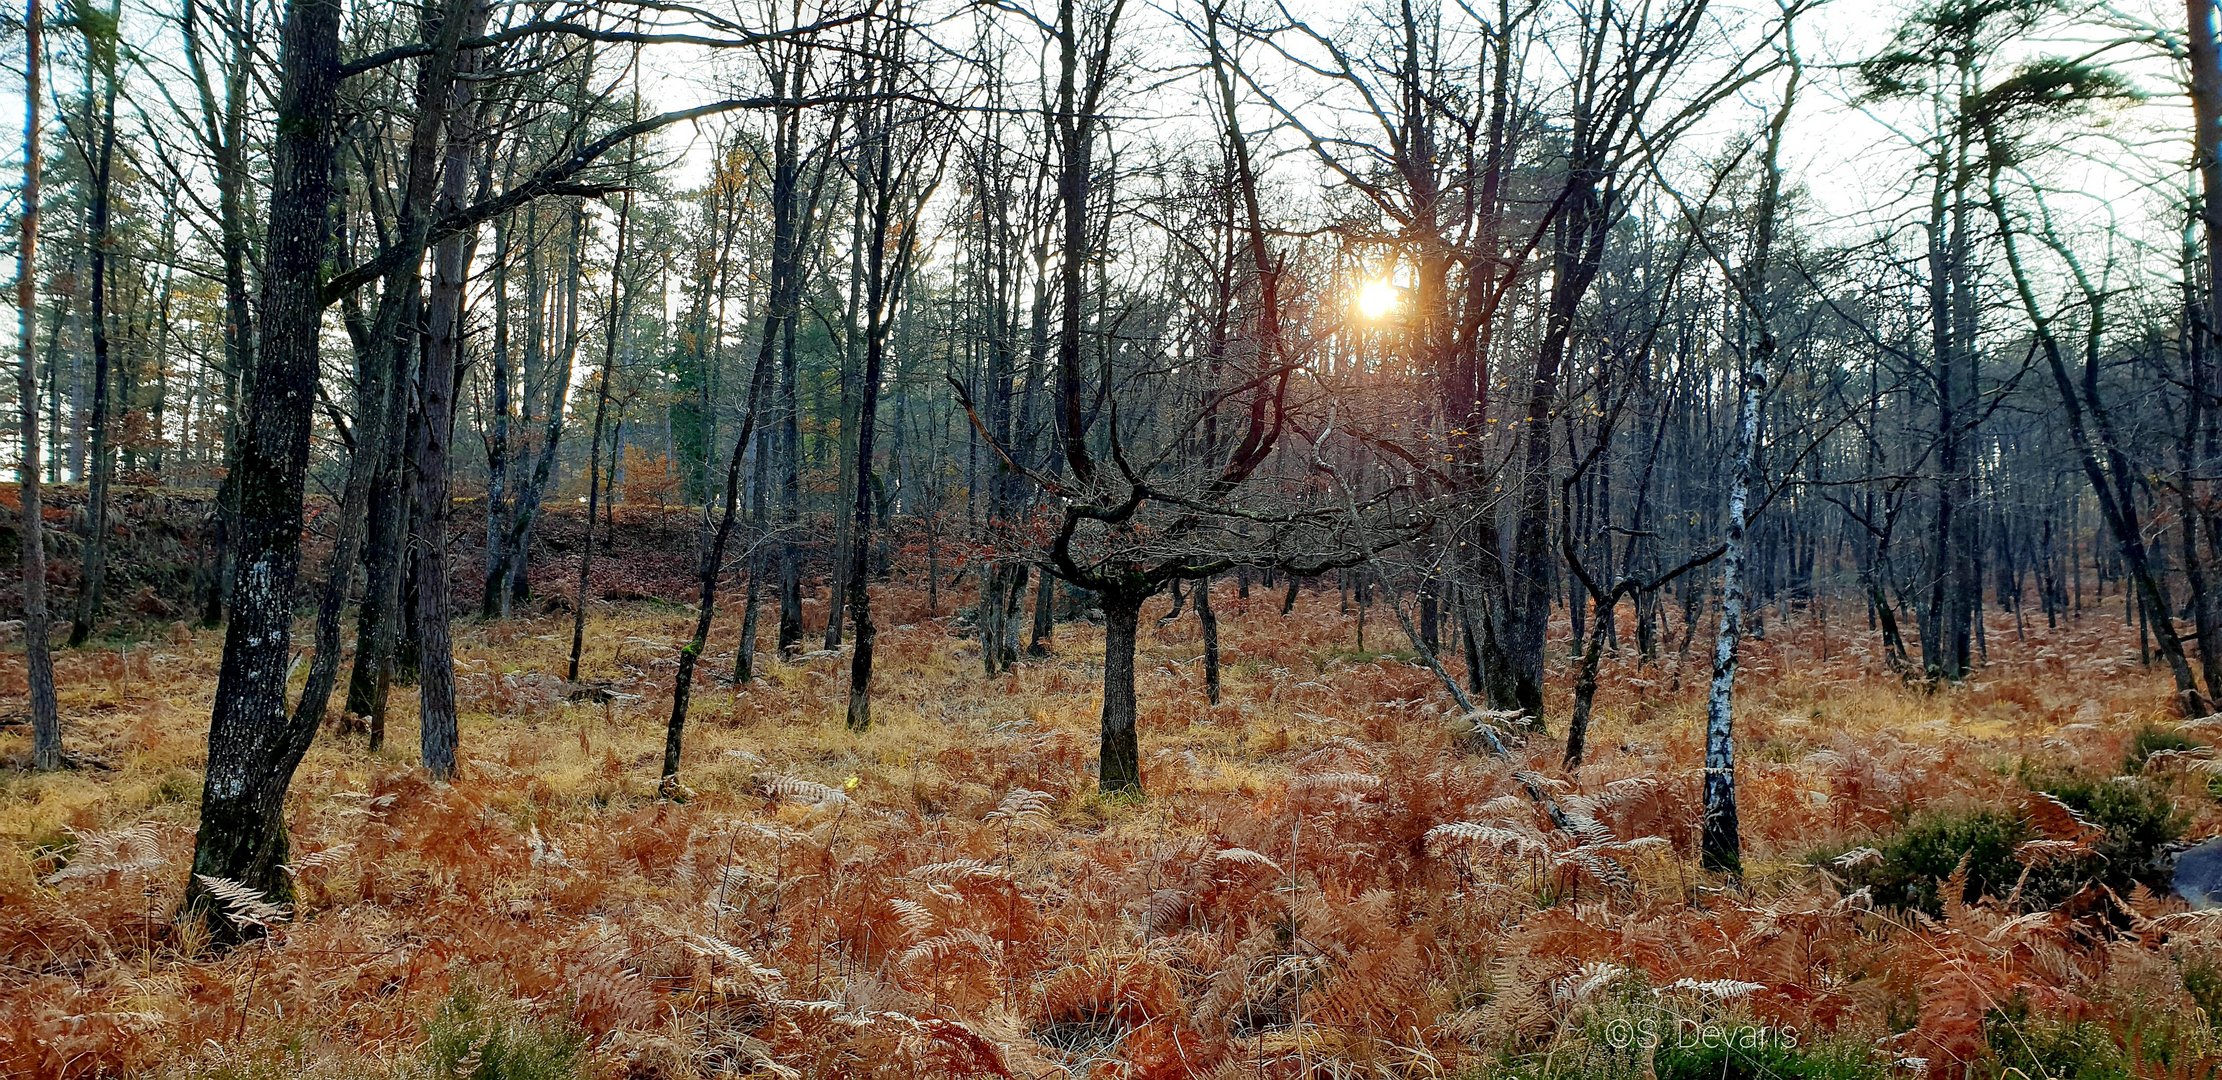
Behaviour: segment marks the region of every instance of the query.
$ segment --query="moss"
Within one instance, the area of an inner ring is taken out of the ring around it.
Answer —
[[[1085,796],[1080,805],[1082,812],[1087,818],[1099,822],[1108,823],[1123,813],[1150,805],[1146,791],[1130,789],[1121,789],[1107,792],[1098,790]]]

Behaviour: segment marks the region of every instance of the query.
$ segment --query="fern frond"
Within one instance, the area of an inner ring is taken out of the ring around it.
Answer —
[[[2151,926],[2169,932],[2191,931],[2196,932],[2222,928],[2222,909],[2203,909],[2170,913],[2151,919]]]
[[[527,839],[531,854],[531,863],[536,866],[567,867],[571,865],[559,843],[544,840],[535,823],[529,830]]]
[[[1700,980],[1683,977],[1660,988],[1661,992],[1672,991],[1688,991],[1713,1000],[1722,1001],[1745,997],[1767,988],[1762,984],[1730,979]]]
[[[1541,790],[1564,794],[1571,791],[1571,786],[1567,781],[1549,776],[1529,769],[1521,769],[1513,772],[1513,780],[1531,790]]]
[[[1246,848],[1233,847],[1219,850],[1213,857],[1220,863],[1250,867],[1262,867],[1277,873],[1281,871],[1281,867],[1271,859],[1261,853]]]
[[[2039,866],[2078,857],[2089,852],[2089,844],[2079,840],[2033,839],[2018,845],[2015,850],[2015,857],[2028,866]]]
[[[934,914],[923,906],[907,899],[896,898],[888,901],[889,906],[895,913],[895,920],[898,925],[913,934],[923,934],[932,929],[936,921]]]
[[[1195,899],[1183,890],[1166,888],[1155,891],[1145,904],[1142,913],[1144,927],[1150,934],[1166,934],[1178,929],[1187,919]]]
[[[1381,777],[1370,773],[1354,772],[1331,772],[1298,777],[1290,783],[1292,787],[1306,789],[1339,790],[1372,790],[1381,786]]]
[[[2095,837],[2099,830],[2079,813],[2057,797],[2045,792],[2033,791],[2027,794],[2025,805],[2027,814],[2032,825],[2045,839],[2084,841]]]
[[[1518,795],[1504,794],[1491,799],[1480,807],[1478,816],[1525,820],[1532,816],[1534,804],[1529,800]]]
[[[1555,866],[1572,868],[1603,885],[1614,888],[1627,888],[1632,886],[1632,880],[1625,870],[1614,860],[1585,845],[1558,854],[1553,861]]]
[[[828,806],[849,803],[848,794],[827,785],[786,775],[774,774],[758,778],[757,786],[766,797],[778,800],[817,806]]]
[[[153,822],[143,822],[128,827],[102,832],[86,832],[72,828],[68,830],[77,840],[77,849],[65,866],[43,879],[48,886],[74,879],[157,869],[164,865],[158,847],[158,832]]]
[[[343,842],[307,855],[291,864],[281,864],[280,869],[295,879],[308,872],[328,869],[337,865],[355,850],[351,842]]]
[[[1001,880],[1007,878],[1007,873],[1001,868],[982,860],[968,858],[919,866],[910,871],[910,876],[922,880],[962,881],[973,880]]]
[[[270,903],[265,893],[236,880],[195,873],[194,877],[208,893],[223,905],[222,915],[236,927],[243,928],[251,926],[265,928],[290,917],[288,905]]]
[[[681,940],[687,948],[699,955],[728,962],[741,972],[759,983],[778,983],[784,980],[784,974],[778,969],[764,965],[751,953],[716,936],[707,934],[697,934]]]
[[[905,951],[902,957],[903,964],[930,963],[938,966],[945,963],[956,954],[969,952],[984,958],[994,958],[1001,950],[995,939],[979,931],[968,928],[959,928],[921,942]]]
[[[1479,849],[1486,852],[1515,857],[1547,858],[1552,854],[1549,846],[1532,835],[1511,828],[1474,822],[1454,822],[1434,827],[1425,835],[1429,850],[1439,853],[1460,848]]]
[[[1629,968],[1609,962],[1593,961],[1583,965],[1579,970],[1559,980],[1553,988],[1553,999],[1564,1005],[1582,1004],[1598,993],[1630,977],[1633,973]]]
[[[1012,790],[1001,801],[995,810],[989,812],[985,817],[987,822],[1008,823],[1014,825],[1048,821],[1048,810],[1055,804],[1055,796],[1047,792],[1020,787]]]
[[[1615,838],[1610,828],[1588,814],[1569,811],[1566,819],[1572,833],[1584,846],[1596,846],[1614,843]]]

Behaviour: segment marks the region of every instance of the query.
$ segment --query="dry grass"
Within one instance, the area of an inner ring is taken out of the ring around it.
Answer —
[[[0,779],[0,1071],[18,1075],[326,1076],[1308,1076],[1595,1075],[1600,1021],[1662,1003],[1880,1051],[1873,1068],[1925,1058],[1936,1076],[1993,1067],[1984,1019],[2020,1008],[2110,1032],[2136,1075],[2211,1076],[2216,1041],[2183,975],[2212,961],[2214,931],[2141,894],[2124,931],[2083,916],[1952,904],[1941,919],[1872,910],[1803,860],[1816,849],[1865,843],[1922,807],[2018,804],[2022,763],[2114,769],[2134,728],[2164,714],[2166,685],[2136,664],[2133,639],[2107,615],[2019,643],[2006,620],[1991,625],[1992,662],[1970,686],[1930,695],[1882,676],[1863,628],[1807,614],[1775,619],[1748,651],[1740,701],[1742,811],[1751,872],[1741,892],[1698,874],[1693,856],[1702,673],[1696,661],[1609,662],[1589,766],[1552,781],[1602,828],[1583,838],[1551,833],[1501,764],[1458,749],[1442,695],[1419,666],[1354,650],[1354,620],[1321,592],[1284,619],[1266,591],[1244,602],[1223,582],[1227,704],[1204,701],[1194,618],[1145,629],[1140,671],[1146,800],[1092,794],[1101,631],[1060,624],[1056,658],[983,679],[975,645],[907,588],[886,590],[875,729],[857,738],[840,725],[846,664],[833,656],[777,665],[745,691],[711,683],[732,653],[705,659],[677,806],[654,799],[671,670],[689,612],[643,602],[594,612],[586,673],[638,698],[574,705],[558,686],[569,622],[551,617],[458,628],[464,779],[440,788],[418,779],[410,701],[381,753],[326,736],[303,765],[290,804],[302,903],[265,943],[207,959],[167,921],[183,887],[219,639],[203,633],[60,657],[69,740],[108,767]],[[2222,823],[2200,775],[2164,773],[2200,836]],[[548,1073],[531,1072],[493,1033],[547,1041]],[[1551,774],[1557,748],[1539,740],[1525,766]],[[1381,648],[1395,625],[1375,609],[1367,643]],[[20,664],[10,658],[0,690],[21,692]],[[0,753],[22,755],[21,729],[8,729]]]

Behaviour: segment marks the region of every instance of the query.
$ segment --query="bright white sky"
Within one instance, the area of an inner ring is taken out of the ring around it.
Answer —
[[[1804,226],[1827,238],[1852,241],[1908,225],[1922,210],[1927,195],[1916,189],[1916,157],[1907,138],[1919,134],[1921,118],[1903,106],[1867,107],[1854,103],[1848,66],[1881,50],[1912,4],[1903,0],[1829,0],[1799,19],[1797,38],[1807,77],[1786,147],[1785,164],[1806,195]],[[2182,6],[2167,0],[2118,0],[2100,4],[2084,21],[2009,53],[2095,56],[2118,64],[2150,97],[2112,115],[2105,135],[2079,144],[2081,155],[2057,156],[2038,165],[2049,184],[2088,197],[2062,196],[2053,207],[2071,228],[2119,227],[2146,243],[2172,250],[2189,154],[2189,114],[2163,46],[2136,39],[2157,32],[2181,39]],[[1126,134],[1170,133],[1189,126],[1206,139],[1212,121],[1198,109],[1195,81],[1140,90],[1152,77],[1139,74],[1128,81],[1135,89],[1114,102]],[[644,71],[644,93],[657,107],[673,107],[719,97],[723,60],[667,50]],[[1751,86],[1739,106],[1724,106],[1685,140],[1676,157],[1685,164],[1755,130],[1779,99],[1779,79]],[[1179,10],[1184,0],[1129,1],[1123,32],[1137,42],[1174,42],[1173,48],[1141,47],[1137,59],[1143,65],[1194,61],[1196,52],[1172,26],[1167,10]],[[1713,0],[1712,17],[1746,43],[1778,13],[1774,0]],[[702,133],[671,132],[664,139],[681,185],[698,182],[708,156]],[[1286,0],[1289,9],[1323,32],[1332,33],[1351,17],[1350,0]],[[1301,152],[1282,156],[1275,170],[1298,191],[1311,182],[1316,170]],[[944,41],[964,40],[966,21],[938,28]],[[1247,116],[1261,130],[1273,119],[1261,106]],[[1031,48],[1026,27],[1011,31]]]

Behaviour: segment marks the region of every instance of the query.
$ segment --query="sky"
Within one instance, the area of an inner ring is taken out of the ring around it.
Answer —
[[[1853,243],[1908,227],[1925,209],[1926,192],[1916,188],[1918,117],[1902,106],[1859,104],[1849,67],[1884,48],[1913,4],[1897,0],[1825,0],[1799,19],[1795,35],[1806,70],[1801,99],[1786,136],[1785,166],[1802,202],[1802,227],[1832,242]],[[2189,151],[2189,112],[2163,47],[2133,41],[2141,27],[2181,36],[2182,5],[2154,0],[2107,0],[2076,25],[2007,50],[2011,59],[2048,55],[2093,56],[2113,62],[2150,96],[2136,105],[2107,111],[2104,134],[2081,142],[2078,154],[2055,156],[2031,166],[2061,192],[2055,208],[2071,225],[2088,229],[2116,226],[2158,243],[2172,244]],[[1207,139],[1212,119],[1199,113],[1194,82],[1149,88],[1146,71],[1129,79],[1129,90],[1117,100],[1122,134],[1164,136],[1186,127]],[[1779,99],[1780,78],[1758,82],[1691,132],[1673,158],[1686,169],[1755,130]],[[667,53],[644,70],[644,93],[659,106],[673,107],[718,97],[720,63],[701,54]],[[1747,41],[1778,12],[1774,0],[1714,0],[1709,12],[1726,33]],[[1177,0],[1129,1],[1125,25],[1138,41],[1165,40]],[[701,133],[667,135],[677,183],[697,183],[708,158]],[[1291,14],[1330,34],[1352,17],[1349,0],[1284,0]],[[1317,167],[1299,153],[1282,155],[1273,166],[1293,189],[1319,182]],[[944,24],[936,31],[952,42],[963,39],[962,24]],[[1147,47],[1137,56],[1145,67],[1171,52]],[[1262,129],[1273,119],[1261,106],[1246,114]]]
[[[1921,208],[1923,193],[1912,189],[1915,155],[1906,136],[1892,126],[1919,122],[1902,108],[1874,111],[1853,101],[1847,65],[1882,48],[1910,5],[1896,0],[1828,0],[1798,22],[1799,47],[1807,66],[1806,87],[1787,137],[1785,159],[1792,181],[1802,189],[1806,229],[1851,243],[1905,225]],[[2156,244],[2172,244],[2177,225],[2169,208],[2187,179],[2189,114],[2164,51],[2149,44],[2121,45],[2140,24],[2172,31],[2182,6],[2153,0],[2114,0],[2096,6],[2084,24],[2020,46],[2024,52],[2098,56],[2119,63],[2151,97],[2112,114],[2103,137],[2084,142],[2081,155],[2056,158],[2041,165],[2049,182],[2067,192],[2058,209],[2078,227],[2119,226]],[[1208,138],[1209,116],[1199,116],[1194,83],[1151,86],[1148,67],[1172,53],[1150,44],[1136,54],[1143,68],[1115,103],[1125,133],[1166,135],[1187,127]],[[694,50],[657,47],[641,73],[643,93],[653,107],[678,107],[719,97],[733,61]],[[1750,133],[1776,101],[1779,79],[1754,84],[1737,105],[1721,109],[1683,142],[1678,158],[1686,168],[1726,141]],[[7,192],[21,191],[21,32],[6,41],[0,115],[13,119],[0,143]],[[711,154],[707,128],[668,130],[660,144],[678,186],[699,183]],[[172,50],[150,5],[170,5],[176,0],[125,0],[125,39],[154,54]],[[1144,44],[1174,33],[1165,12],[1179,0],[1129,0],[1127,25]],[[1746,34],[1775,11],[1772,0],[1713,0],[1711,17]],[[1293,14],[1326,32],[1348,19],[1349,4],[1332,0],[1287,0]],[[1275,166],[1293,190],[1312,184],[1314,168],[1299,155],[1283,155]],[[74,86],[74,73],[50,59],[47,74]],[[949,22],[936,31],[952,41],[963,38],[963,23]],[[49,32],[49,56],[58,55],[65,30]],[[1261,109],[1253,112],[1262,128],[1270,117]],[[13,320],[1,333],[13,343]]]

